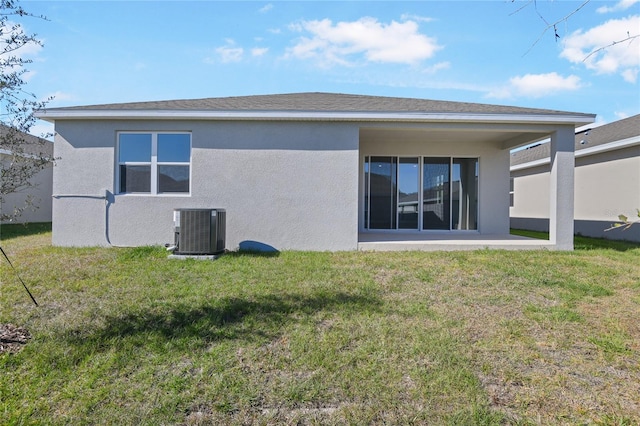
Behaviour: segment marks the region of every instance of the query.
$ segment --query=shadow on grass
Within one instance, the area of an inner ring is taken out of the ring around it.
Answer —
[[[174,306],[164,310],[130,312],[120,316],[107,317],[103,328],[93,331],[86,329],[81,329],[70,334],[74,344],[89,344],[104,348],[132,339],[136,341],[142,339],[141,344],[148,344],[184,341],[189,346],[206,346],[216,341],[225,340],[239,340],[270,339],[278,335],[287,324],[308,320],[310,316],[320,311],[339,312],[378,311],[382,302],[376,297],[356,295],[339,292],[310,295],[271,295],[254,297],[250,299],[238,298],[223,298],[197,306]]]
[[[7,240],[20,237],[42,234],[49,232],[51,233],[52,225],[49,221],[48,223],[39,223],[17,224],[4,224],[0,225],[0,240]]]
[[[240,251],[229,251],[224,254],[224,256],[231,257],[262,257],[267,258],[280,256],[280,251],[268,251],[246,250]]]
[[[574,246],[575,250],[590,250],[605,249],[623,252],[640,248],[640,243],[636,243],[628,241],[611,240],[598,238],[593,238],[578,236],[574,236]]]

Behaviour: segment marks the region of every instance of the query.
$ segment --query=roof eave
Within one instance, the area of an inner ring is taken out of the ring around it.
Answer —
[[[575,157],[578,158],[610,151],[627,148],[640,145],[640,136],[633,136],[635,137],[628,138],[586,148],[575,151]],[[510,171],[516,171],[535,167],[548,164],[550,163],[550,158],[546,155],[545,157],[510,166]]]
[[[138,110],[62,110],[51,109],[36,112],[35,117],[52,122],[59,120],[110,120],[114,119],[127,120],[231,120],[272,121],[348,121],[399,122],[458,122],[525,123],[566,124],[583,125],[593,123],[596,116],[592,114],[561,114],[477,113],[433,113],[411,112],[345,112],[267,111],[228,111]]]

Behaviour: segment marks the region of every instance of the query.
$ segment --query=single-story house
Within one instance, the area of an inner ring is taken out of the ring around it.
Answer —
[[[21,187],[18,191],[4,195],[0,207],[0,223],[27,223],[52,222],[52,197],[53,163],[49,163],[49,165],[35,173],[28,181],[30,185]],[[15,137],[22,139],[24,143],[21,148],[23,152],[17,154],[5,145],[0,143],[0,166],[3,170],[3,179],[8,179],[4,173],[11,165],[22,158],[34,155],[41,157],[53,159],[53,143],[45,139],[21,132],[17,132]],[[0,124],[0,141],[10,132],[8,127]],[[6,221],[6,216],[13,216],[17,210],[21,210],[20,214]]]
[[[637,219],[637,211],[640,207],[640,114],[628,118],[590,129],[580,130],[575,136],[575,160],[574,231],[578,234],[586,236],[640,241],[640,225],[635,225],[626,230],[618,229],[604,231],[617,221],[620,214]],[[511,155],[511,173],[513,193],[511,211],[511,224],[513,228],[545,231],[549,230],[548,199],[548,189],[550,174],[550,146],[546,142],[539,145],[515,152]]]
[[[521,248],[545,247],[563,250],[573,249],[573,164],[575,128],[595,121],[592,114],[517,107],[417,99],[325,93],[286,94],[125,103],[45,109],[36,116],[55,123],[55,157],[53,207],[53,244],[66,246],[171,244],[174,239],[174,209],[219,208],[226,210],[226,248],[260,247],[319,251],[416,249],[466,249],[482,247]],[[509,235],[509,170],[511,149],[550,137],[553,169],[549,180],[551,229],[549,241],[528,240]]]

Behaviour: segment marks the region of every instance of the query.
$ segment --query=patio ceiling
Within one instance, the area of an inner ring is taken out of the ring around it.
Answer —
[[[426,143],[430,142],[451,143],[461,142],[484,143],[490,143],[502,149],[511,149],[542,140],[550,136],[552,130],[547,127],[533,129],[531,125],[521,129],[516,126],[504,126],[490,125],[481,127],[477,126],[445,125],[441,124],[416,127],[360,127],[360,141],[375,142],[395,141],[399,142],[421,142]]]

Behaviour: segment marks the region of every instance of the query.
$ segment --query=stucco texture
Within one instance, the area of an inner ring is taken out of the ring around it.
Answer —
[[[52,202],[51,198],[52,192],[52,186],[53,166],[49,166],[34,175],[30,181],[33,186],[12,194],[6,195],[4,201],[0,207],[3,212],[12,213],[15,207],[24,207],[28,196],[31,200],[31,205],[24,210],[12,223],[24,223],[51,222],[52,218]],[[4,156],[0,155],[0,161],[4,161]]]
[[[640,241],[640,230],[637,226],[625,231],[620,230],[604,231],[618,220],[618,215],[623,214],[633,218],[636,214],[636,209],[640,207],[640,145],[575,158],[574,204],[575,233],[587,236]],[[511,173],[514,180],[514,204],[510,209],[513,227],[536,230],[548,230],[549,182],[549,164],[520,170]]]
[[[343,124],[301,123],[174,121],[103,121],[99,122],[67,121],[56,124],[56,156],[62,157],[54,181],[53,238],[56,245],[105,245],[128,246],[173,243],[173,210],[181,208],[226,208],[226,248],[235,250],[242,242],[251,241],[270,246],[278,250],[352,250],[357,248],[358,177],[358,127]],[[192,133],[191,194],[148,196],[116,193],[115,147],[118,131],[184,131]],[[98,197],[107,194],[106,200]]]

